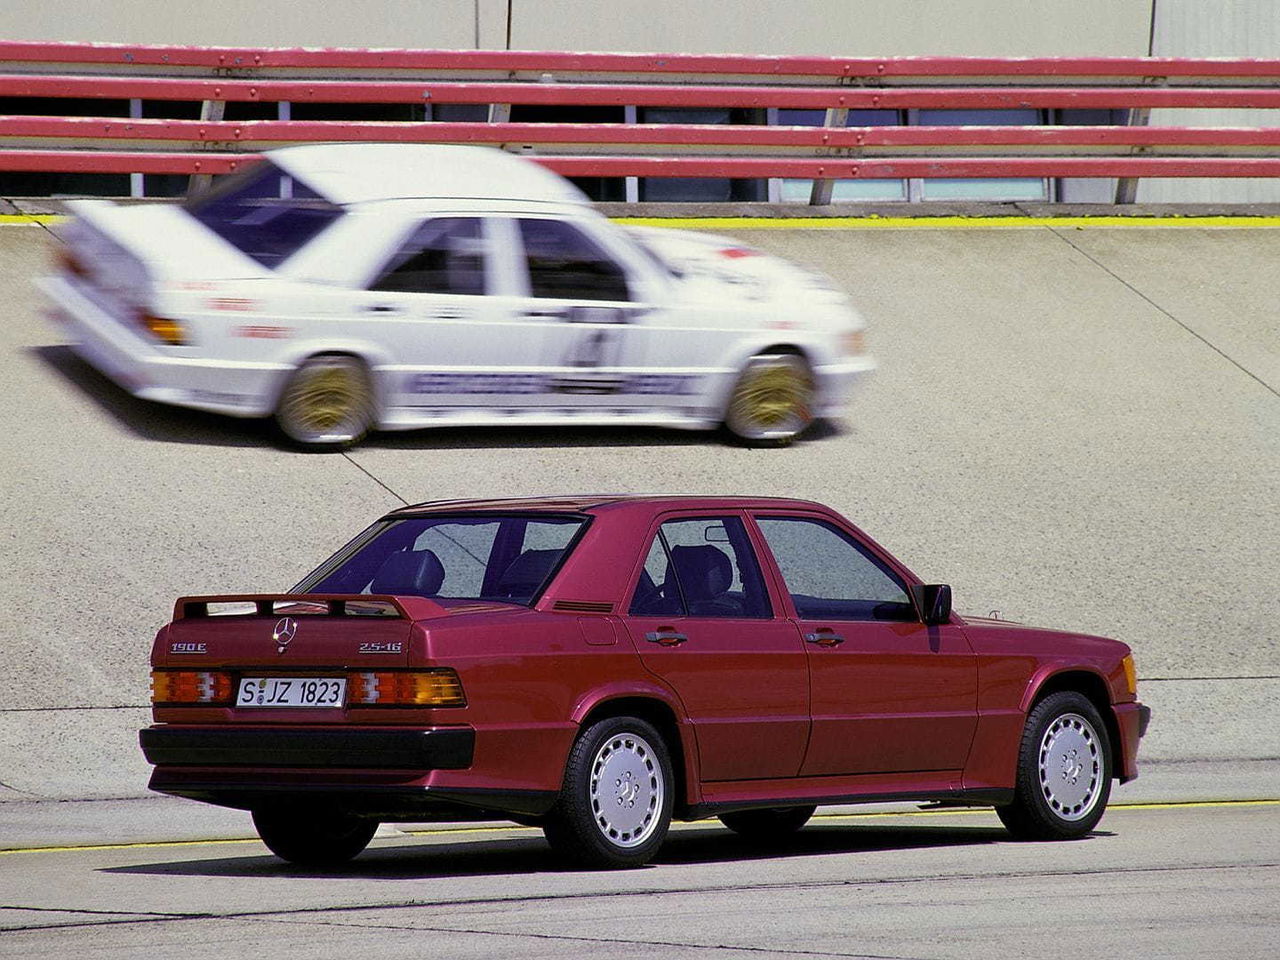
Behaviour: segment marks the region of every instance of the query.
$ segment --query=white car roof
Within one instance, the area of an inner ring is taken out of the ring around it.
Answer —
[[[287,173],[298,177],[334,203],[346,205],[401,198],[427,198],[588,203],[587,197],[567,180],[533,162],[495,148],[454,145],[378,143],[306,144],[267,152],[268,158]]]

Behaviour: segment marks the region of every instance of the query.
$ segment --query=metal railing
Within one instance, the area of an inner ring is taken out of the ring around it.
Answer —
[[[200,117],[181,119],[24,113],[0,115],[0,171],[215,174],[231,172],[266,148],[290,143],[359,140],[484,144],[520,152],[567,176],[795,178],[814,180],[811,202],[828,202],[834,180],[878,178],[1117,178],[1121,200],[1130,199],[1138,177],[1280,177],[1280,127],[1145,126],[1152,108],[1280,108],[1280,60],[1129,58],[825,58],[457,51],[257,49],[0,42],[0,98],[36,98],[44,104],[95,102],[195,101]],[[762,119],[773,109],[822,111],[823,125],[510,122],[511,109],[529,106],[567,109],[587,107],[722,109]],[[1011,110],[1036,110],[1043,119],[1063,110],[1108,110],[1128,119],[1124,124],[1076,126],[845,126],[849,110]],[[229,103],[415,105],[420,121],[222,119]],[[426,119],[452,105],[484,105],[488,123]]]

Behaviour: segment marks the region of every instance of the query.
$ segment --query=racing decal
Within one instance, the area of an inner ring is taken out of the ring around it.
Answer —
[[[549,392],[548,385],[550,378],[536,374],[487,374],[423,373],[409,375],[404,392],[412,394],[533,394]]]
[[[262,325],[241,325],[232,329],[232,337],[255,339],[289,339],[293,334],[293,328],[284,326]]]
[[[259,307],[258,302],[250,299],[229,297],[216,297],[209,299],[208,306],[215,310],[239,312],[255,312]]]
[[[699,376],[679,374],[639,374],[603,381],[537,374],[471,373],[417,373],[406,376],[404,392],[417,395],[459,394],[528,395],[561,392],[600,392],[598,388],[607,384],[608,392],[627,395],[691,396],[698,393]]]

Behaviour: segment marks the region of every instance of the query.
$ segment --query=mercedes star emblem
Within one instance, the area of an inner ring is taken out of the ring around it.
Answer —
[[[276,622],[271,638],[277,643],[277,652],[282,655],[296,634],[298,627],[297,621],[290,617],[284,617]]]

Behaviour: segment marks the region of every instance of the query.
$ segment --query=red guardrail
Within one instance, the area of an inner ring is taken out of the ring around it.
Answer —
[[[1280,60],[1131,58],[838,58],[399,50],[263,49],[0,42],[0,98],[90,101],[198,101],[205,119],[169,120],[61,116],[0,115],[0,171],[214,174],[232,171],[261,150],[283,143],[341,140],[482,143],[518,150],[566,175],[602,177],[886,178],[971,177],[1093,177],[1120,178],[1280,176],[1280,128],[1143,127],[1150,109],[1216,108],[1280,109]],[[825,127],[710,124],[510,123],[510,107],[712,108],[756,111],[759,118],[770,108],[824,110]],[[416,104],[424,116],[440,105],[488,105],[490,122],[221,120],[226,103],[243,103]],[[1124,110],[1132,126],[844,126],[848,110],[911,110],[1038,110],[1044,120],[1059,110]]]

